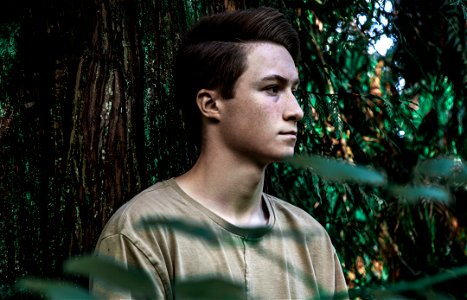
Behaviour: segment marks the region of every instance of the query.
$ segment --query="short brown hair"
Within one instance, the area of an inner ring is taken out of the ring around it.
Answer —
[[[186,128],[189,130],[190,136],[196,144],[199,144],[201,135],[200,120],[200,113],[195,100],[198,91],[204,88],[218,90],[223,98],[229,99],[234,97],[234,89],[236,81],[246,69],[246,44],[250,42],[271,42],[281,45],[286,48],[296,62],[300,55],[298,34],[287,20],[282,13],[275,9],[266,7],[259,8],[226,12],[209,16],[203,17],[196,23],[191,28],[185,35],[177,57],[175,76],[175,91],[177,100],[181,106]]]

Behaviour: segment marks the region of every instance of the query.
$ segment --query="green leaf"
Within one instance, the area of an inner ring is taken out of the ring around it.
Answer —
[[[452,279],[456,279],[467,275],[467,265],[459,267],[450,269],[432,276],[425,277],[421,279],[414,281],[402,281],[389,286],[387,288],[388,291],[396,292],[398,293],[408,291],[421,291],[426,290],[430,287],[436,284],[442,283]]]
[[[175,284],[175,295],[177,299],[244,299],[244,292],[242,286],[228,280],[216,278],[198,278],[194,279],[186,280]]]
[[[218,238],[214,231],[207,228],[200,223],[191,222],[187,220],[173,219],[148,218],[141,221],[140,226],[146,229],[150,229],[156,227],[164,227],[176,230],[182,233],[198,238],[202,239],[206,242],[212,245],[215,245],[219,244]]]
[[[138,294],[149,294],[153,292],[154,288],[151,280],[147,274],[142,270],[135,268],[128,267],[108,257],[90,256],[84,256],[72,259],[67,261],[64,265],[65,272],[82,275],[91,276],[101,280],[117,288],[129,290],[133,293]]]
[[[461,162],[450,159],[433,159],[431,160],[427,160],[421,163],[416,169],[419,173],[429,177],[445,177],[450,175],[455,167]]]
[[[445,189],[440,187],[432,186],[394,186],[389,188],[389,192],[396,196],[400,197],[410,202],[415,202],[421,199],[427,199],[445,203],[449,202],[450,196],[449,192]]]
[[[31,278],[26,278],[20,280],[17,284],[17,288],[44,295],[46,298],[54,300],[72,299],[93,300],[96,299],[89,294],[87,290],[68,283],[62,281],[52,280],[46,280]]]
[[[367,218],[365,214],[361,208],[357,207],[357,209],[355,211],[355,219],[362,222],[366,222],[367,220]]]
[[[297,167],[304,168],[309,168],[320,177],[331,181],[352,183],[365,184],[379,186],[386,184],[386,176],[383,174],[367,167],[354,165],[344,161],[314,155],[310,156],[294,156],[283,161],[288,162]]]
[[[424,175],[431,178],[442,177],[440,178],[445,178],[450,185],[461,185],[467,183],[467,167],[460,160],[454,159],[434,159],[432,160],[427,160],[423,162],[417,167],[416,171],[420,174]]]

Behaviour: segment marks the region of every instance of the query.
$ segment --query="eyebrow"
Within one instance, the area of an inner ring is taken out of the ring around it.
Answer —
[[[287,83],[289,80],[286,78],[280,75],[275,74],[273,75],[266,76],[260,79],[260,81],[278,81],[281,83]],[[298,85],[299,83],[299,79],[297,79],[292,82],[293,85]]]

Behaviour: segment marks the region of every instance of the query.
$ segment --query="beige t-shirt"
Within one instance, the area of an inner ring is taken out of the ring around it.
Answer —
[[[269,217],[267,226],[259,230],[238,227],[226,221],[187,195],[176,183],[174,179],[155,184],[141,193],[124,205],[114,214],[105,227],[96,246],[96,254],[110,256],[126,264],[143,268],[150,276],[154,284],[154,299],[172,299],[177,297],[173,289],[174,283],[188,279],[214,276],[236,282],[244,286],[244,299],[306,299],[323,297],[346,291],[346,285],[340,264],[328,235],[325,230],[317,221],[304,211],[286,202],[269,195],[263,194]],[[106,289],[96,281],[91,280],[91,292],[101,298],[124,299],[136,296]],[[146,228],[140,225],[146,220],[157,221],[159,225]]]

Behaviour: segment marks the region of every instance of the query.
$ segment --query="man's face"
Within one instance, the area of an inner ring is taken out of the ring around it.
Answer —
[[[278,161],[287,156],[293,155],[296,141],[297,123],[303,116],[303,112],[299,105],[293,93],[296,89],[298,84],[298,73],[292,58],[285,48],[276,44],[268,43],[252,43],[247,46],[247,66],[245,71],[236,82],[233,99],[222,100],[226,112],[220,123],[223,137],[227,147],[240,159],[252,160],[261,165],[266,165],[274,161]]]

